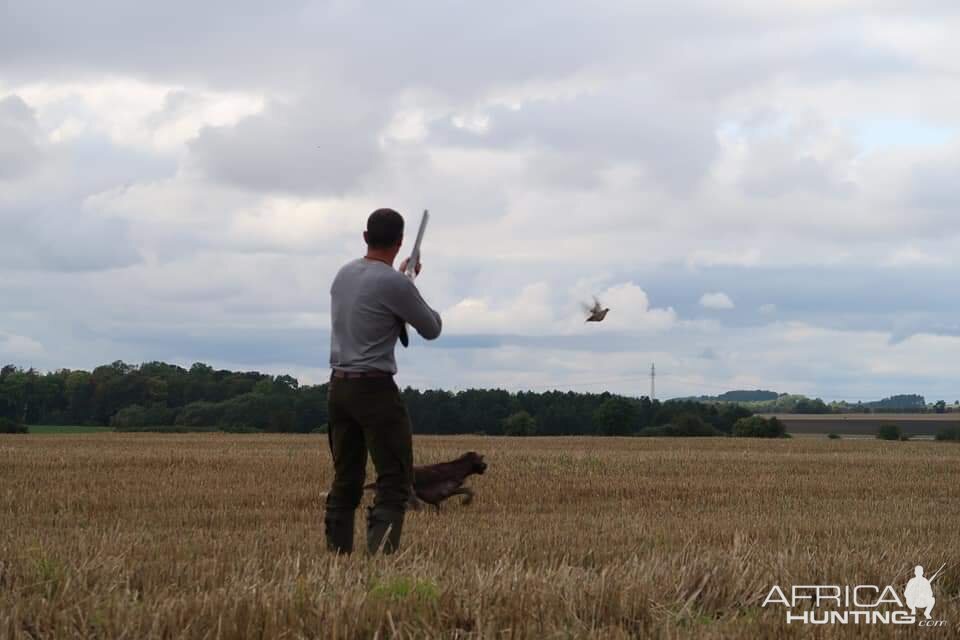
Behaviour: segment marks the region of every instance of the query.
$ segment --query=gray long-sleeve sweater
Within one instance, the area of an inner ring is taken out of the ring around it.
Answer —
[[[333,368],[354,372],[376,370],[396,373],[395,346],[404,321],[413,326],[422,337],[431,341],[440,335],[442,325],[440,315],[427,305],[414,284],[409,278],[383,262],[361,258],[348,263],[339,270],[331,286],[331,335],[330,364]]]

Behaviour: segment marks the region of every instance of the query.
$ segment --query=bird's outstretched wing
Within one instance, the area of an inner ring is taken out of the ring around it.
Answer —
[[[581,305],[584,312],[587,315],[586,322],[595,321],[601,321],[606,314],[600,302],[595,295],[593,297],[594,303],[592,307],[586,304]]]

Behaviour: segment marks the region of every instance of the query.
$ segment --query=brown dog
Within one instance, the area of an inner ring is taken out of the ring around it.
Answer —
[[[409,503],[410,509],[419,510],[422,502],[432,505],[438,511],[442,502],[455,495],[462,495],[461,504],[469,504],[475,495],[471,489],[463,485],[469,475],[485,473],[487,466],[482,455],[472,451],[464,454],[453,461],[414,467],[414,477],[413,490]],[[375,488],[375,482],[363,487],[368,490]]]

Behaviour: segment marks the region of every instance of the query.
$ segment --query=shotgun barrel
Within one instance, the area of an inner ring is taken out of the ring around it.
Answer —
[[[425,209],[422,216],[414,246],[410,256],[407,262],[405,273],[410,279],[416,278],[416,268],[420,261],[420,257],[421,245],[429,218],[428,210]]]

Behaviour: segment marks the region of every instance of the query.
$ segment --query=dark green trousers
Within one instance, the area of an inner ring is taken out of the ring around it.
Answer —
[[[413,479],[412,431],[408,414],[400,392],[392,378],[334,378],[329,385],[329,406],[328,435],[334,466],[334,477],[326,502],[325,520],[327,544],[332,551],[346,553],[352,552],[354,513],[362,499],[368,452],[372,460],[377,474],[375,500],[367,515],[367,546],[369,551],[394,551],[398,545],[404,515]]]

